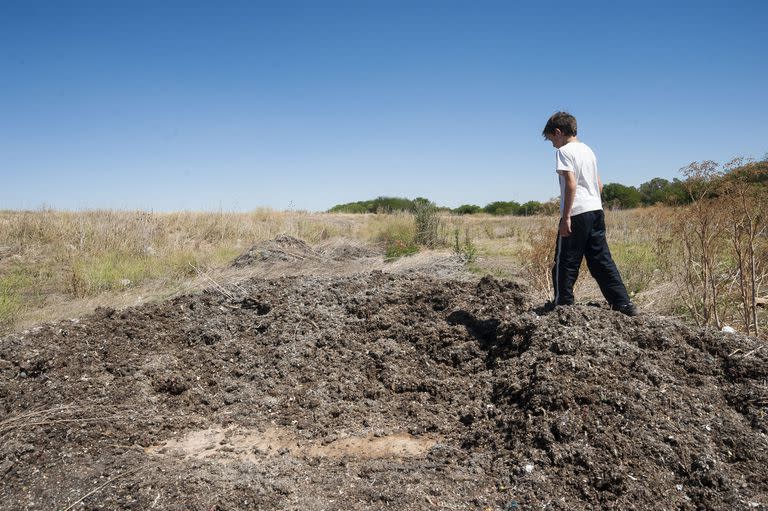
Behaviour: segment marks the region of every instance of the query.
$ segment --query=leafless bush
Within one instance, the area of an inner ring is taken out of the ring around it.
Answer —
[[[766,247],[763,239],[768,229],[766,218],[766,203],[768,196],[765,186],[754,186],[750,181],[748,171],[728,181],[723,188],[723,212],[728,223],[727,236],[736,268],[736,280],[738,284],[738,296],[744,332],[759,334],[759,325],[757,313],[757,302],[761,285],[766,276]],[[736,159],[726,165],[726,169],[744,168],[743,159]]]
[[[676,275],[683,302],[696,324],[721,326],[736,319],[745,333],[759,334],[757,302],[766,273],[765,249],[766,217],[766,188],[743,174],[744,160],[737,159],[721,166],[711,161],[691,164],[680,171],[685,177],[684,185],[691,204],[680,209],[674,228],[682,256],[681,265]],[[732,174],[738,168],[739,174]]]

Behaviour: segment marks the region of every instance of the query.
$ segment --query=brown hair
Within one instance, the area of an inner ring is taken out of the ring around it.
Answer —
[[[577,136],[577,123],[575,117],[568,113],[560,111],[552,115],[549,119],[542,133],[543,136],[554,134],[555,130],[558,129],[566,136]]]

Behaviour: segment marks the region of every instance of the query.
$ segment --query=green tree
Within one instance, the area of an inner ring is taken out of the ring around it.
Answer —
[[[398,211],[406,211],[415,212],[417,204],[432,204],[428,199],[420,198],[413,200],[397,197],[387,197],[381,196],[371,200],[354,202],[336,205],[329,209],[329,212],[344,213],[388,213]]]
[[[670,185],[670,187],[666,202],[667,204],[676,205],[684,205],[691,202],[688,192],[687,192],[683,181],[675,177]]]
[[[554,197],[542,204],[541,208],[539,212],[545,215],[554,215],[559,213],[560,203],[560,197]]]
[[[602,198],[604,203],[614,207],[625,209],[635,208],[639,206],[641,202],[641,195],[638,190],[631,186],[627,186],[617,183],[610,183],[603,186]]]
[[[672,183],[666,179],[660,178],[654,178],[649,181],[641,184],[638,189],[641,196],[641,201],[643,205],[650,205],[667,202],[672,193]]]
[[[453,212],[460,215],[473,214],[481,212],[482,208],[479,206],[471,204],[464,204],[453,210]]]
[[[542,209],[543,205],[540,201],[528,201],[520,206],[518,214],[524,216],[534,215],[539,213]]]
[[[490,203],[483,208],[484,212],[494,215],[516,215],[520,208],[520,204],[514,201],[504,202],[506,201],[497,201]]]

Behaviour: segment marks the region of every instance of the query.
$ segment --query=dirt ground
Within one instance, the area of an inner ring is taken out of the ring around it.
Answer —
[[[274,510],[459,509],[498,510],[755,510],[768,510],[768,349],[750,337],[692,328],[672,319],[647,316],[629,318],[591,303],[541,312],[522,283],[461,275],[461,262],[447,256],[431,265],[377,265],[352,273],[258,277],[123,310],[99,309],[87,317],[45,325],[0,339],[0,509]],[[308,247],[277,239],[274,245],[252,248],[236,265],[284,265],[374,257],[368,251]],[[290,258],[280,251],[280,243],[290,245]]]

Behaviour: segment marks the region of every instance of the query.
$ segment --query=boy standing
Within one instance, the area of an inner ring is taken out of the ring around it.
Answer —
[[[629,297],[609,250],[605,235],[604,214],[601,201],[602,184],[598,175],[596,158],[590,147],[576,139],[577,126],[575,117],[565,112],[557,112],[549,118],[542,135],[556,148],[556,171],[559,177],[561,195],[560,208],[561,216],[559,226],[552,277],[555,295],[553,305],[570,305],[574,303],[573,289],[583,257],[586,257],[588,267],[591,274],[596,280],[604,296],[612,308],[630,316],[635,316],[638,312]]]

